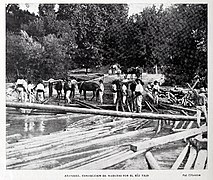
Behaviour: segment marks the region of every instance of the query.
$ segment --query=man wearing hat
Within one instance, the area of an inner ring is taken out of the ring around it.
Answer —
[[[137,112],[139,112],[140,113],[142,109],[142,100],[143,96],[142,98],[142,93],[144,89],[143,88],[143,83],[140,79],[136,79],[136,86],[135,90],[136,100]]]
[[[158,104],[159,99],[158,95],[160,90],[159,84],[157,80],[155,80],[154,83],[154,85],[152,89],[152,93],[154,100],[154,104]]]
[[[203,113],[206,120],[207,122],[207,109],[206,111],[207,98],[205,94],[206,93],[204,87],[202,87],[201,89],[200,87],[199,93],[195,90],[194,89],[195,96],[196,98],[195,103],[197,110],[197,122],[199,128],[201,124],[200,120],[202,112]]]

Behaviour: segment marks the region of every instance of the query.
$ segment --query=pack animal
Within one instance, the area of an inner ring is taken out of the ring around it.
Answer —
[[[55,88],[57,92],[57,99],[59,99],[59,101],[62,95],[62,82],[60,81],[58,81],[55,86]]]
[[[81,94],[83,90],[84,100],[86,100],[86,91],[92,91],[93,93],[93,95],[91,99],[92,101],[95,96],[96,98],[96,102],[98,98],[98,94],[99,84],[98,84],[94,82],[80,82],[78,85],[80,95]]]

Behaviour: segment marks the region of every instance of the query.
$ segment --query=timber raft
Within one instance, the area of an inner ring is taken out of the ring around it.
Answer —
[[[154,119],[171,120],[176,121],[183,120],[187,121],[188,120],[192,121],[196,121],[196,117],[188,116],[164,114],[143,113],[141,113],[123,112],[117,111],[102,110],[94,109],[79,108],[69,107],[58,106],[52,105],[48,105],[28,103],[27,103],[7,102],[6,105],[8,107],[22,108],[31,109],[36,109],[53,110],[65,112],[79,113],[86,114],[106,115],[121,117],[140,118]]]
[[[58,120],[64,118],[83,116],[81,119],[72,123],[62,131],[28,139],[21,139],[17,136],[13,136],[7,137],[6,153],[7,159],[6,164],[8,169],[69,169],[90,170],[113,169],[205,169],[208,167],[207,156],[207,140],[206,136],[208,128],[204,125],[197,129],[194,125],[196,120],[195,116],[148,113],[135,113],[114,111],[98,109],[91,109],[50,105],[26,103],[6,102],[7,108],[26,109],[30,112],[33,110],[55,112],[59,114],[49,118],[45,118],[45,121],[52,120]],[[174,128],[165,128],[161,127],[160,133],[156,134],[156,125],[164,122],[171,121]],[[44,121],[44,119],[37,118],[37,121]]]

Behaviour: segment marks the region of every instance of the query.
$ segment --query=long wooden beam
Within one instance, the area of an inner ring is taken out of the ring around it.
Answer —
[[[149,151],[145,153],[145,157],[147,161],[149,167],[152,169],[160,170],[161,168],[156,160],[153,155],[150,151]]]
[[[81,166],[75,169],[82,170],[99,170],[104,169],[108,167],[112,166],[128,159],[130,159],[135,157],[138,155],[143,154],[146,150],[159,145],[165,144],[169,142],[173,142],[177,140],[184,139],[182,138],[188,137],[207,131],[207,127],[202,127],[198,129],[197,128],[189,130],[185,130],[187,131],[187,133],[183,133],[183,132],[161,137],[155,138],[139,143],[138,145],[142,145],[135,151],[123,151],[123,153],[118,155],[117,156],[117,157],[110,156],[110,157],[100,159],[100,160],[89,163],[85,165]],[[175,138],[174,136],[175,134]],[[163,142],[162,140],[163,138]]]
[[[197,112],[196,109],[188,108],[176,105],[171,105],[164,103],[160,103],[160,104],[169,108],[178,109],[179,110],[183,110],[195,113]]]
[[[205,132],[207,132],[208,127],[206,126],[202,126],[199,128],[195,128],[187,130],[186,130],[182,132],[171,134],[164,136],[149,140],[132,145],[130,145],[130,149],[136,152],[137,151],[143,150],[152,147],[168,143],[175,141],[181,140],[182,139],[191,137],[196,135],[201,134]]]
[[[178,121],[182,120],[189,121],[196,121],[197,118],[193,116],[173,115],[168,114],[164,114],[144,113],[140,113],[124,112],[108,110],[89,109],[83,108],[66,107],[62,106],[50,105],[27,103],[7,102],[6,101],[6,106],[9,107],[21,108],[34,109],[53,110],[58,111],[62,111],[76,113],[89,114],[104,115],[121,117],[140,118],[150,119],[159,120],[169,120]]]

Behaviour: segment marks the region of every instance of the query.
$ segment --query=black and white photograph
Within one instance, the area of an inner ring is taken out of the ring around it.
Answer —
[[[57,3],[53,2],[43,3],[4,3],[5,23],[5,95],[5,128],[5,138],[1,144],[5,144],[5,179],[23,179],[25,175],[18,172],[34,172],[34,179],[155,179],[163,177],[167,179],[165,172],[180,172],[176,178],[207,179],[209,171],[212,165],[209,147],[209,133],[211,121],[209,117],[210,106],[209,99],[209,45],[209,22],[208,18],[209,6],[207,2],[174,3],[170,2],[158,3],[150,2],[97,2],[77,2]],[[63,174],[50,177],[41,176],[38,172],[57,172]],[[161,172],[153,177],[152,172]],[[18,175],[9,176],[15,171]]]

